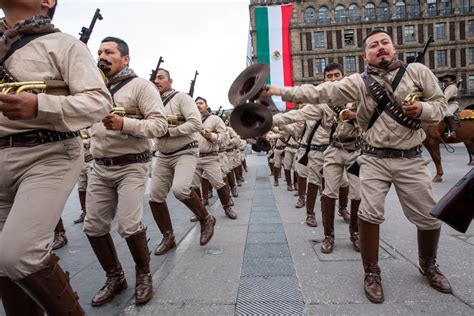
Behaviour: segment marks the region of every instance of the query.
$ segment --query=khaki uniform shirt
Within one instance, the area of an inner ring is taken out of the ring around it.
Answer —
[[[63,132],[80,130],[86,128],[99,121],[111,110],[111,98],[97,67],[93,60],[89,50],[82,42],[67,34],[57,32],[39,37],[15,52],[5,63],[6,68],[20,81],[63,80],[69,87],[69,95],[64,91],[58,95],[38,93],[38,112],[36,118],[29,120],[9,120],[0,111],[0,137],[22,132],[39,129],[44,129]]]
[[[346,122],[338,122],[335,130],[333,135],[333,139],[338,140],[342,140],[350,138],[357,138],[360,134],[360,129],[356,119],[354,119],[354,120]],[[354,106],[352,105],[354,104],[347,104],[345,108],[348,109]]]
[[[199,133],[199,152],[202,153],[216,152],[219,151],[219,145],[225,138],[224,134],[226,133],[226,127],[223,121],[218,116],[210,114],[207,118],[202,125],[203,129],[207,129],[210,130],[212,135],[211,140],[208,140]]]
[[[360,74],[354,74],[335,82],[326,82],[317,86],[309,85],[282,89],[282,97],[284,101],[303,102],[316,104],[327,103],[331,105],[344,104],[353,102],[358,104],[357,113],[357,119],[361,128],[365,131],[376,107],[376,103],[368,93],[363,80]],[[396,100],[400,105],[410,92],[423,91],[422,112],[419,118],[424,126],[435,125],[443,118],[447,105],[445,97],[439,86],[438,81],[430,69],[420,63],[414,63],[409,65],[394,94]],[[422,143],[426,136],[423,129],[412,130],[401,125],[387,115],[384,111],[374,124],[364,135],[364,139],[369,145],[379,148],[390,148],[403,150],[412,148]],[[392,81],[398,70],[394,70],[387,75],[388,79]],[[320,105],[309,105],[303,108],[316,107]],[[383,84],[382,79],[374,78]]]
[[[182,115],[186,122],[176,127],[169,128],[169,137],[160,138],[158,141],[158,151],[164,153],[170,153],[176,151],[193,142],[198,142],[199,134],[202,129],[201,115],[193,99],[188,94],[180,92],[172,98],[165,107],[165,115]]]
[[[137,113],[138,116],[143,116],[143,119],[128,117],[123,117],[123,127],[121,131],[113,130],[107,130],[102,122],[94,124],[91,129],[91,135],[92,139],[91,148],[91,152],[94,158],[111,158],[128,154],[136,154],[151,150],[150,143],[148,138],[160,137],[167,133],[167,121],[164,115],[163,105],[158,91],[152,83],[142,78],[134,78],[115,93],[114,98],[116,106],[120,107],[124,107],[127,113]]]

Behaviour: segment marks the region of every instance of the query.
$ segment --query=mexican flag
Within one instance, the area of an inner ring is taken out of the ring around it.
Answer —
[[[256,23],[257,61],[260,63],[266,63],[270,65],[270,75],[267,83],[273,86],[279,87],[288,86],[293,86],[292,71],[291,46],[289,26],[292,14],[292,4],[278,6],[256,7]],[[284,111],[293,108],[293,104],[289,103],[283,102],[280,97],[273,97],[274,102],[280,111]]]

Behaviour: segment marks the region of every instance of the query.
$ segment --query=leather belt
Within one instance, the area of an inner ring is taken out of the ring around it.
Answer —
[[[378,158],[390,158],[394,159],[407,158],[414,158],[421,157],[422,149],[421,145],[416,146],[412,148],[406,150],[402,150],[386,148],[376,148],[369,145],[365,144],[362,150],[363,154],[374,156]]]
[[[129,154],[121,156],[110,158],[95,158],[95,160],[96,164],[105,166],[109,167],[110,166],[122,166],[131,164],[136,163],[145,163],[150,161],[151,159],[151,153],[148,151],[138,154]]]
[[[275,146],[275,149],[280,150],[284,150],[285,148],[285,146]]]
[[[233,152],[235,150],[233,149],[227,149],[226,152]]]
[[[347,143],[352,142],[357,140],[357,138],[355,137],[350,137],[344,138],[334,137],[333,140],[334,141],[341,143]]]
[[[297,145],[289,144],[285,147],[290,148],[297,149],[300,147]]]
[[[48,143],[66,140],[77,137],[81,134],[78,131],[74,132],[61,132],[46,130],[35,130],[27,132],[9,135],[0,138],[0,149],[3,149],[11,147],[32,147],[43,144]]]
[[[161,152],[160,153],[167,156],[170,155],[172,155],[181,151],[188,150],[186,149],[198,148],[198,146],[197,142],[192,142],[177,150],[169,153],[165,153]]]
[[[199,153],[199,157],[203,157],[214,156],[218,156],[218,152],[209,152],[207,153]]]

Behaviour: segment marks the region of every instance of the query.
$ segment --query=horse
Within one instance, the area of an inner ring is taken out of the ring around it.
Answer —
[[[444,131],[446,127],[446,123],[444,120],[435,126],[423,127],[426,134],[426,138],[423,143],[425,147],[429,152],[436,167],[436,175],[432,181],[435,182],[442,182],[443,170],[441,162],[440,148],[439,147],[440,143],[446,144],[459,143],[461,142],[465,144],[469,155],[469,160],[468,165],[474,165],[474,111],[470,110],[464,110],[459,113],[460,119],[460,125],[457,126],[455,138],[445,138]]]

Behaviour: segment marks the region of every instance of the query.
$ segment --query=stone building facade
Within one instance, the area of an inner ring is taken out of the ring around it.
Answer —
[[[456,74],[458,80],[462,79],[459,96],[463,107],[474,103],[474,0],[373,0],[369,1],[335,0],[303,1],[259,0],[250,0],[250,7],[251,34],[254,51],[256,51],[255,24],[255,7],[293,3],[293,14],[290,26],[293,74],[294,85],[306,83],[318,84],[323,80],[323,68],[329,63],[338,62],[343,65],[346,74],[364,71],[364,62],[361,56],[361,43],[366,34],[377,27],[391,34],[400,59],[404,61],[417,56],[422,50],[429,37],[432,36],[434,41],[430,45],[423,62],[438,76],[448,73]]]

